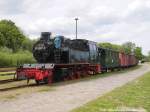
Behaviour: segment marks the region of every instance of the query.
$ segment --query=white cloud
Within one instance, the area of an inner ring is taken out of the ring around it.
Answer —
[[[74,18],[79,16],[79,22],[78,27],[79,33],[79,37],[100,42],[110,42],[114,43],[121,44],[127,41],[131,41],[142,47],[145,54],[150,50],[149,44],[150,40],[149,36],[150,34],[149,30],[150,28],[150,1],[148,0],[91,0],[50,0],[35,0],[37,1],[29,0],[11,0],[3,1],[5,0],[0,0],[0,19],[10,19],[14,21],[26,34],[32,38],[39,37],[41,31],[50,31],[56,34],[60,34],[71,38],[75,38],[75,22]]]
[[[21,9],[22,3],[20,0],[10,0],[4,1],[6,0],[0,0],[0,14],[5,15],[5,14],[12,15],[18,14],[22,12],[22,7]]]

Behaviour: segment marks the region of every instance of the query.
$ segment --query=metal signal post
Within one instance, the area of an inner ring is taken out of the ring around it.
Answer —
[[[75,17],[76,25],[76,40],[77,38],[77,32],[78,34],[77,30],[78,32],[77,27],[77,21],[80,19],[76,18]]]

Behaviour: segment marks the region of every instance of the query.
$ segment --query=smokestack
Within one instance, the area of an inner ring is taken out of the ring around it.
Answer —
[[[51,32],[41,32],[41,40],[48,41],[50,40]]]

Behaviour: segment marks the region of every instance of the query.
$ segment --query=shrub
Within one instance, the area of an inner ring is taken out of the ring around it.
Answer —
[[[4,49],[7,49],[5,48],[2,50],[0,50],[0,67],[3,67],[16,66],[26,63],[35,63],[36,62],[33,56],[32,57],[32,53],[28,51],[23,51],[19,50],[18,52],[14,53],[9,50],[4,51]]]

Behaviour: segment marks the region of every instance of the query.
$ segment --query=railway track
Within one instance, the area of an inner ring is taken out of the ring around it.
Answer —
[[[0,84],[5,84],[13,82],[18,82],[23,80],[11,79],[7,79],[5,80],[0,80]]]
[[[6,79],[8,80],[0,80],[0,84],[3,84],[16,81],[18,80],[10,79]]]
[[[8,67],[4,68],[0,68],[0,84],[5,84],[11,82],[17,81],[15,78],[15,69],[17,68],[13,67]]]
[[[26,84],[22,85],[20,85],[12,87],[8,87],[0,89],[0,92],[4,92],[12,90],[23,89],[24,88],[38,86],[35,84],[26,85],[28,84],[24,85]]]
[[[9,91],[14,90],[22,89],[30,87],[36,87],[37,85],[34,80],[32,80],[28,83],[27,84],[27,80],[19,80],[13,79],[10,79],[6,80],[1,80],[0,83],[0,92],[5,92]],[[40,84],[40,86],[45,85],[44,83],[42,84]]]
[[[0,67],[0,72],[4,72],[15,71],[16,69],[16,67],[2,67],[1,69]]]
[[[21,80],[13,79],[15,78],[10,75],[14,74],[14,71],[17,69],[14,67],[6,67],[4,68],[0,68],[0,74],[1,78],[0,83],[0,92],[3,92],[12,90],[16,90],[17,89],[29,87],[36,86],[36,84],[32,84],[28,85],[29,84],[25,83],[27,81]],[[6,77],[5,76],[10,76],[12,77],[8,77],[8,79],[6,78],[6,79],[2,77]],[[20,83],[22,84],[19,84]]]

